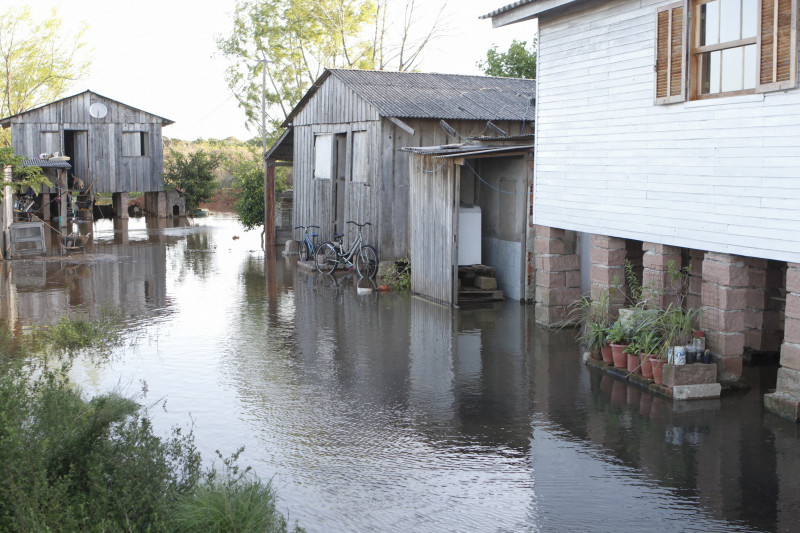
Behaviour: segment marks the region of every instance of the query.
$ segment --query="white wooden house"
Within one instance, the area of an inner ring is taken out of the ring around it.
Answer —
[[[716,358],[721,382],[740,377],[743,350],[782,350],[777,393],[766,400],[769,408],[793,419],[800,418],[800,91],[797,87],[798,0],[521,0],[486,15],[496,27],[519,22],[521,38],[538,37],[534,215],[544,260],[537,264],[537,281],[552,278],[553,268],[583,270],[583,289],[608,287],[626,257],[636,262],[646,280],[664,279],[665,257],[693,266],[690,302],[704,309],[703,325]],[[540,319],[548,324],[562,321],[568,288],[547,282],[537,289]],[[554,268],[551,257],[575,255]],[[576,248],[568,246],[571,235],[578,235]],[[567,248],[559,252],[557,242],[567,240]]]

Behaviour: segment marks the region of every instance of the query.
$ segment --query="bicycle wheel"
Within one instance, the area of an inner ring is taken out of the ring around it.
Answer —
[[[312,254],[307,242],[301,240],[299,250],[299,257],[301,261],[308,261],[311,257]]]
[[[338,263],[338,255],[334,246],[331,242],[327,241],[320,244],[314,255],[316,268],[320,273],[329,274],[334,272]]]
[[[376,275],[378,268],[378,255],[375,249],[370,245],[364,245],[359,250],[356,257],[356,267],[358,272],[361,277],[365,277],[371,279]]]

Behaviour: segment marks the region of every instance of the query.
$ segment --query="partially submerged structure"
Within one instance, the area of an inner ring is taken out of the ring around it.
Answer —
[[[445,207],[457,224],[459,202],[474,207],[491,202],[470,173],[449,172],[448,185],[437,184],[443,177],[422,172],[415,187],[412,178],[422,167],[435,169],[422,160],[437,156],[431,152],[410,155],[400,150],[406,148],[475,144],[500,138],[505,145],[514,143],[531,149],[536,85],[533,80],[443,74],[330,69],[324,72],[289,115],[283,126],[288,129],[267,154],[268,165],[292,163],[294,184],[294,225],[320,224],[322,236],[354,230],[345,221],[371,222],[365,238],[378,249],[381,259],[411,258],[421,266],[428,256],[415,257],[412,233],[421,238],[423,228],[413,226],[415,216],[421,225],[427,218]],[[459,246],[499,233],[498,224],[514,228],[509,240],[523,245],[515,252],[515,280],[525,269],[519,258],[526,257],[526,207],[516,208],[518,200],[527,207],[526,194],[530,173],[517,146],[517,162],[501,171],[481,162],[479,172],[486,172],[515,190],[512,210],[506,210],[499,199],[491,205],[494,213],[503,213],[495,220],[486,216],[483,228],[460,236]],[[436,272],[413,268],[416,277],[437,276],[437,285],[453,286],[450,274],[442,274],[443,263]],[[456,303],[450,289],[431,291],[421,289],[424,283],[415,285],[423,295],[449,303]],[[438,238],[420,245],[433,253],[451,253],[458,246],[434,251]],[[526,298],[526,290],[517,283],[510,292],[520,299]],[[446,239],[450,242],[458,232],[447,229]],[[464,185],[453,190],[453,178]],[[440,161],[448,165],[457,159],[450,159]],[[476,159],[489,154],[471,154]],[[424,206],[417,200],[434,202]]]
[[[781,351],[776,393],[765,398],[768,409],[800,421],[800,151],[798,147],[800,92],[797,87],[798,59],[798,0],[746,1],[520,0],[487,15],[496,27],[536,19],[538,27],[536,133],[533,208],[537,247],[543,258],[536,261],[537,318],[548,325],[563,322],[567,303],[580,295],[580,289],[565,284],[570,275],[582,272],[584,290],[596,294],[621,284],[626,258],[642,271],[645,283],[666,284],[669,262],[691,267],[689,306],[703,309],[703,325],[710,349],[716,354],[719,381],[736,383],[741,377],[744,350]]]
[[[174,122],[90,91],[80,93],[0,120],[0,125],[5,129],[10,128],[11,143],[17,154],[27,158],[34,158],[42,154],[58,154],[69,158],[71,168],[64,183],[55,183],[53,188],[45,189],[37,206],[46,221],[58,215],[52,200],[62,196],[80,201],[79,196],[100,193],[112,193],[116,216],[127,218],[127,194],[131,192],[144,192],[152,213],[161,216],[166,215],[166,202],[163,183],[163,159],[162,128]]]

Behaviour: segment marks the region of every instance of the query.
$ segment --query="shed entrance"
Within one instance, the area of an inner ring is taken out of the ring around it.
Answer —
[[[507,145],[495,146],[456,145],[452,147],[406,148],[414,159],[411,169],[411,240],[412,292],[449,305],[461,305],[470,301],[487,301],[505,297],[518,300],[530,300],[532,296],[526,268],[529,256],[528,243],[528,217],[530,210],[531,165],[529,160],[532,146]]]

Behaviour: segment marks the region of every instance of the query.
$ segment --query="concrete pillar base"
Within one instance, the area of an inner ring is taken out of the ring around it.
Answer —
[[[128,208],[128,194],[123,192],[121,193],[112,193],[112,205],[114,210],[116,214],[116,218],[125,219],[129,219]]]
[[[764,396],[764,406],[766,410],[781,417],[794,422],[800,422],[800,396],[777,391]]]

